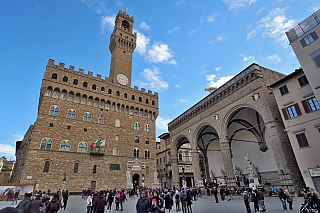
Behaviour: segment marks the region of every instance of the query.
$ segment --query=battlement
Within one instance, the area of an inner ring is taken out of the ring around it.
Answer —
[[[87,74],[84,73],[84,69],[79,68],[78,72],[77,70],[76,72],[75,67],[70,65],[69,68],[65,68],[65,63],[60,62],[59,65],[55,65],[54,62],[56,62],[52,59],[49,59],[47,66],[57,69],[67,72],[80,74],[81,75],[85,77],[89,77],[97,80],[107,84],[110,84],[110,81],[108,77],[105,77],[105,79],[102,79],[102,75],[98,74],[97,74],[96,78],[94,75],[93,77],[93,72],[90,71],[89,70]],[[134,86],[134,88],[127,88],[133,90],[142,94],[146,94],[155,96],[156,98],[158,97],[158,93],[156,92],[155,91],[153,95],[151,91],[149,89],[147,93],[144,87],[139,90],[138,86]]]
[[[132,22],[134,22],[134,17],[127,14],[126,11],[126,9],[123,13],[122,10],[119,10],[118,16],[120,16],[131,21]]]

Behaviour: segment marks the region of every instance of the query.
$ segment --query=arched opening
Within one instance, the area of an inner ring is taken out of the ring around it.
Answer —
[[[139,187],[140,179],[140,175],[136,173],[136,175],[135,173],[132,177],[132,182],[134,187]]]

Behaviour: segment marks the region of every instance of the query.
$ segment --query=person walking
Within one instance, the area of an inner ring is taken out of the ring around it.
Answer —
[[[165,196],[165,211],[166,213],[170,213],[171,210],[173,205],[173,200],[170,194],[169,193],[168,191]]]
[[[180,207],[180,194],[178,190],[177,189],[175,196],[176,210],[176,212],[181,210]]]
[[[254,204],[254,210],[255,212],[259,212],[259,202],[258,197],[256,191],[256,190],[255,188],[252,192],[252,201]]]
[[[250,203],[249,198],[247,191],[243,191],[243,198],[247,212],[247,213],[251,213]]]
[[[120,196],[119,192],[116,192],[115,199],[116,209],[114,210],[118,211],[119,210]]]
[[[221,200],[224,201],[224,199],[225,189],[223,188],[221,188],[220,191]]]
[[[61,205],[58,198],[58,194],[54,194],[52,199],[51,200],[47,205],[46,210],[47,213],[57,213],[58,211],[61,207]]]
[[[226,188],[225,193],[227,199],[225,200],[230,201],[230,189],[228,188]]]
[[[87,203],[87,213],[91,213],[92,212],[93,202],[91,194],[89,194],[86,201]]]
[[[183,191],[185,190],[181,191],[181,196],[180,197],[182,205],[182,209],[183,213],[187,213],[186,204],[187,206],[187,195],[185,191]]]
[[[149,200],[146,195],[146,193],[144,190],[141,192],[141,196],[138,200],[136,206],[136,212],[139,213],[147,213],[149,212],[151,208]]]
[[[123,204],[125,197],[125,195],[124,190],[121,190],[120,197],[120,209],[121,207],[120,211],[123,211]]]
[[[112,189],[109,193],[108,198],[108,202],[107,211],[112,211],[112,205],[114,198],[114,192]]]
[[[63,207],[65,211],[66,209],[66,208],[68,200],[69,194],[68,190],[65,190],[67,191],[63,193],[63,204],[64,202]]]
[[[189,189],[187,192],[187,207],[188,213],[192,213],[192,193]]]
[[[257,197],[258,195],[259,205],[260,205],[262,209],[261,212],[265,212],[268,210],[265,208],[264,201],[264,197],[262,193],[259,189],[256,189]]]
[[[213,193],[215,197],[216,203],[219,203],[218,198],[218,191],[216,187],[213,188]]]
[[[163,206],[163,200],[161,199],[159,199],[158,202],[156,202],[152,203],[152,208],[155,209],[155,213],[165,213],[165,208]]]
[[[286,196],[284,192],[284,190],[281,186],[279,193],[279,198],[282,203],[284,211],[287,211],[286,202]]]
[[[26,208],[28,213],[40,213],[40,207],[41,209],[44,205],[42,201],[39,199],[41,199],[41,195],[37,195],[35,200],[32,200],[26,204]]]
[[[288,190],[285,190],[285,194],[287,199],[287,201],[289,205],[289,210],[292,211],[293,211],[293,206],[292,208],[293,202],[293,197],[289,192]]]
[[[18,205],[16,208],[22,213],[27,213],[26,204],[32,201],[31,200],[32,193],[26,193],[23,199]]]
[[[14,203],[15,201],[17,205],[17,201],[19,196],[20,190],[16,191],[14,194],[13,201],[11,205],[15,204]]]
[[[105,209],[105,205],[107,205],[107,203],[106,199],[100,191],[99,196],[95,201],[94,208],[94,212],[99,213],[104,213]]]

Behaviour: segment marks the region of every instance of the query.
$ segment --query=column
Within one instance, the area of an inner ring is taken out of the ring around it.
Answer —
[[[193,151],[191,152],[192,158],[193,171],[195,184],[197,185],[197,181],[201,181],[202,183],[200,170],[199,159],[199,153],[197,151]]]
[[[174,187],[179,188],[180,186],[179,174],[178,157],[176,156],[171,156],[171,161],[172,165],[171,163],[172,169],[172,187]]]
[[[227,185],[230,186],[236,186],[236,181],[235,181],[233,165],[231,155],[229,143],[229,141],[225,139],[221,139],[223,140],[220,140],[220,146],[223,158],[224,167],[227,177]]]
[[[208,158],[205,154],[204,159],[205,168],[206,176],[206,181],[209,182],[211,181],[210,176],[209,165]]]

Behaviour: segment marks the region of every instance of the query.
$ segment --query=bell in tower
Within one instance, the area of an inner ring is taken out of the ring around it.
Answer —
[[[115,27],[111,36],[109,49],[112,55],[110,69],[110,73],[109,78],[111,82],[118,83],[123,86],[131,87],[132,65],[132,54],[136,46],[137,33],[133,32],[133,28],[134,18],[131,16],[126,14],[126,11],[123,12],[120,10],[116,18],[115,23]]]

